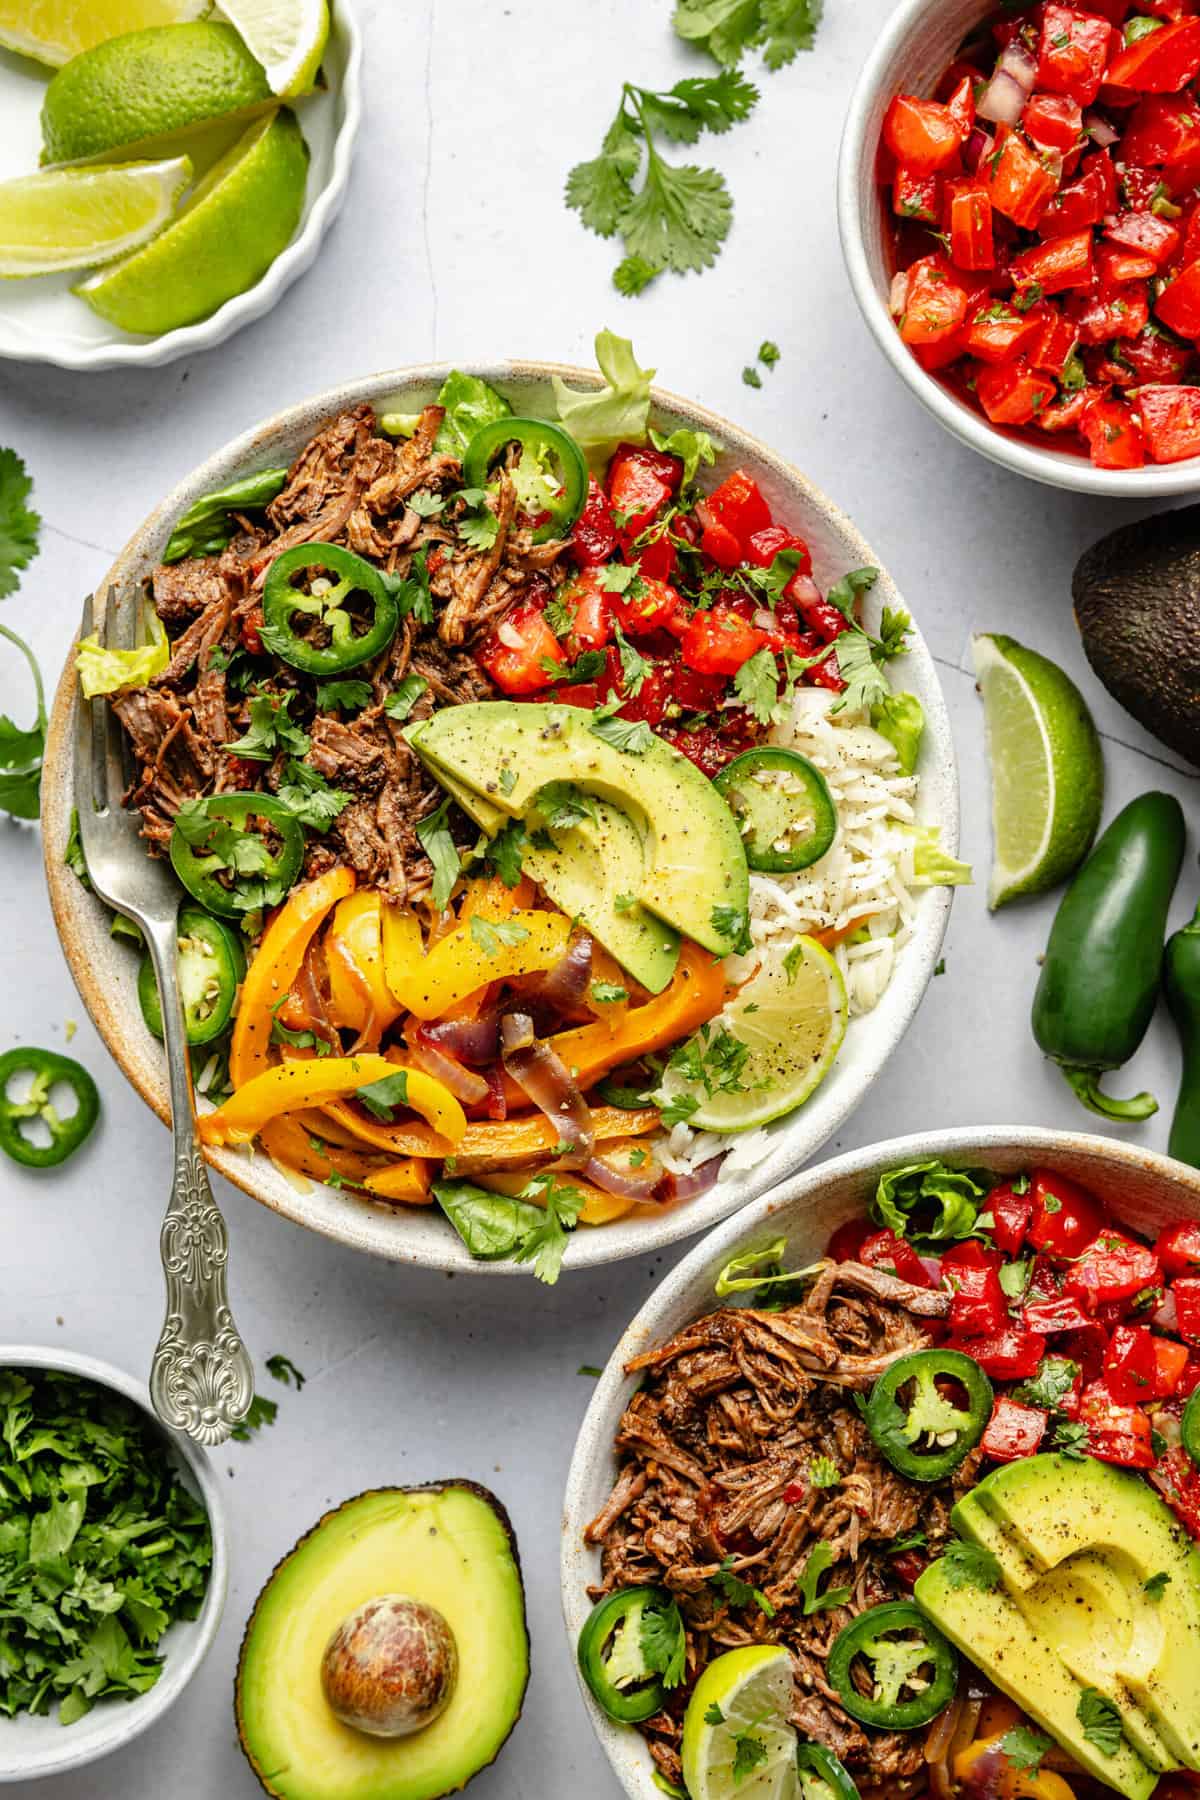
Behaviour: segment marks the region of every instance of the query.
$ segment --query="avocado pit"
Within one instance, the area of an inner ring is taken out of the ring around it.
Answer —
[[[444,1712],[454,1694],[458,1673],[458,1652],[455,1637],[443,1614],[434,1607],[400,1594],[384,1594],[365,1601],[344,1619],[329,1639],[322,1658],[321,1675],[323,1693],[332,1713],[342,1724],[371,1737],[389,1739],[408,1737],[422,1731]]]

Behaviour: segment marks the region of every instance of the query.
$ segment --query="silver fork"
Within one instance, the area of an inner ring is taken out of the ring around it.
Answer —
[[[166,1318],[153,1360],[149,1389],[156,1412],[165,1422],[209,1447],[223,1442],[249,1410],[254,1391],[252,1365],[229,1306],[225,1276],[229,1247],[225,1223],[212,1193],[197,1134],[190,1062],[177,972],[177,917],[180,893],[166,861],[149,857],[135,817],[120,802],[126,778],[123,733],[106,700],[77,698],[74,785],[81,840],[93,887],[105,902],[138,924],[148,947],[157,978],[166,1051],[174,1143],[174,1169],[171,1193],[159,1240],[166,1290]],[[101,636],[106,649],[130,649],[137,643],[142,600],[128,595],[120,602],[110,586],[104,606]],[[92,595],[84,603],[80,637],[88,636],[95,626]]]

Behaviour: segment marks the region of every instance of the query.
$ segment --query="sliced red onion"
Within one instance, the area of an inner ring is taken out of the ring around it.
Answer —
[[[437,1043],[430,1041],[422,1027],[410,1021],[404,1029],[405,1040],[414,1059],[427,1073],[440,1082],[464,1104],[473,1105],[483,1101],[489,1094],[489,1082],[482,1076],[470,1070],[444,1051]]]
[[[1091,110],[1083,114],[1082,124],[1084,132],[1101,149],[1108,148],[1117,143],[1120,135],[1117,129],[1108,118],[1097,110]]]
[[[1014,127],[1019,121],[1036,82],[1037,61],[1018,38],[1014,38],[1003,50],[991,79],[977,102],[977,114],[980,118]]]
[[[709,1190],[716,1182],[727,1153],[722,1152],[701,1164],[689,1174],[666,1173],[661,1183],[656,1198],[663,1202],[692,1200]]]
[[[423,1026],[423,1032],[426,1038],[459,1061],[473,1068],[482,1068],[494,1061],[499,1052],[499,1010],[491,1010],[480,1014],[475,1018],[445,1020]]]
[[[584,932],[573,937],[564,955],[529,988],[530,994],[560,1014],[573,1010],[583,998],[591,978],[594,949],[593,939]]]
[[[509,1013],[501,1018],[501,1047],[505,1070],[552,1123],[562,1149],[554,1158],[557,1167],[583,1168],[591,1158],[594,1139],[592,1115],[572,1075],[550,1045],[536,1038],[529,1014]]]
[[[607,1192],[642,1203],[651,1202],[655,1197],[655,1191],[664,1175],[662,1165],[652,1151],[634,1140],[618,1145],[608,1144],[588,1162],[583,1172],[586,1178]],[[640,1150],[643,1160],[635,1167],[634,1156]]]
[[[974,173],[985,159],[994,150],[994,137],[980,126],[974,125],[964,148],[964,162],[968,171]]]
[[[907,308],[910,277],[908,271],[898,271],[892,278],[889,296],[889,309],[893,317],[900,318]]]
[[[1178,1324],[1175,1294],[1167,1288],[1162,1301],[1153,1316],[1152,1322],[1157,1329],[1168,1332],[1177,1332]]]

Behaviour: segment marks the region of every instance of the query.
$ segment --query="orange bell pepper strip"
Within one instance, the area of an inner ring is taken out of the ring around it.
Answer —
[[[485,880],[473,880],[468,884],[457,914],[461,922],[477,915],[489,918],[503,918],[518,910],[528,910],[532,907],[536,894],[535,886],[528,877],[522,876],[511,889],[497,875]]]
[[[955,1783],[967,1787],[972,1770],[986,1758],[989,1771],[995,1766],[1000,1769],[999,1792],[1003,1797],[1026,1797],[1030,1800],[1075,1800],[1074,1790],[1062,1776],[1049,1769],[1025,1770],[1015,1767],[1006,1756],[996,1754],[1003,1741],[1002,1735],[975,1740],[952,1760]]]
[[[606,1019],[554,1035],[548,1042],[584,1090],[617,1067],[678,1042],[717,1014],[725,1002],[725,982],[722,961],[685,939],[674,976],[665,990],[641,1006],[629,1008],[614,1030]],[[514,1085],[510,1098],[519,1104],[519,1092]]]
[[[853,917],[842,928],[830,927],[810,934],[814,940],[827,949],[831,949],[851,936],[863,925],[876,915],[874,911]]]
[[[378,889],[355,892],[338,903],[324,939],[330,994],[330,1017],[336,1026],[360,1033],[367,1027],[369,1014],[374,1040],[395,1021],[401,1010],[385,981],[381,926],[381,899]]]
[[[390,907],[384,918],[383,951],[387,985],[400,1006],[422,1020],[438,1019],[451,1007],[490,982],[550,969],[565,953],[572,922],[563,914],[535,911],[515,911],[498,924],[519,938],[512,944],[482,930],[473,933],[470,922],[456,924],[423,955],[420,950],[420,928],[413,914]]]
[[[379,1158],[356,1149],[318,1142],[302,1122],[303,1114],[277,1118],[262,1128],[259,1139],[262,1147],[274,1162],[290,1172],[310,1177],[319,1182],[328,1182],[331,1176],[361,1184],[383,1166]]]
[[[414,1205],[429,1205],[434,1202],[431,1190],[432,1164],[424,1158],[409,1157],[375,1170],[367,1179],[365,1185],[369,1193],[379,1198]]]
[[[383,1057],[370,1053],[354,1056],[288,1060],[263,1071],[229,1097],[216,1112],[202,1116],[198,1122],[201,1139],[208,1144],[242,1144],[250,1142],[264,1126],[277,1116],[347,1098],[359,1088],[396,1075],[396,1066]],[[468,1128],[461,1104],[444,1085],[418,1070],[407,1070],[407,1106],[420,1115],[439,1136],[449,1142],[448,1155]]]
[[[250,964],[242,988],[230,1049],[230,1079],[236,1090],[268,1067],[273,1008],[286,998],[298,974],[308,946],[329,911],[355,888],[354,871],[340,866],[295,889],[269,925]]]
[[[468,1159],[504,1164],[527,1164],[550,1153],[560,1140],[556,1131],[544,1114],[530,1114],[502,1121],[467,1121],[463,1135],[453,1144],[428,1125],[413,1123],[389,1125],[368,1121],[348,1106],[334,1105],[327,1109],[338,1125],[353,1131],[361,1143],[397,1156],[453,1157],[457,1166]],[[650,1108],[635,1111],[609,1107],[592,1108],[592,1124],[597,1141],[630,1136],[642,1136],[658,1128],[659,1110]]]
[[[609,1193],[572,1175],[565,1174],[557,1178],[558,1187],[571,1187],[583,1197],[583,1205],[578,1217],[579,1225],[598,1226],[612,1222],[632,1211],[637,1204],[634,1200]],[[525,1194],[530,1181],[530,1171],[507,1173],[482,1173],[474,1178],[481,1187],[511,1196],[524,1197],[534,1204],[544,1204],[538,1189]]]

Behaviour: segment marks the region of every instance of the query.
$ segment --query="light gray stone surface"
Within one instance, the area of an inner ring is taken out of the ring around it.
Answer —
[[[982,880],[955,900],[944,960],[908,1040],[832,1150],[924,1127],[971,1123],[1086,1124],[1066,1086],[1031,1045],[1027,1013],[1053,902],[988,917],[983,892],[988,861],[987,778],[968,644],[973,629],[1003,629],[1059,659],[1081,680],[1105,738],[1111,810],[1152,784],[1175,791],[1194,818],[1196,781],[1107,698],[1086,672],[1069,610],[1069,576],[1078,551],[1108,527],[1143,510],[1059,494],[1006,476],[948,440],[889,374],[853,309],[837,246],[832,195],[836,142],[847,94],[886,9],[885,0],[830,0],[817,52],[761,82],[764,97],[752,122],[698,148],[726,169],[738,206],[733,238],[713,270],[623,301],[608,284],[617,251],[582,230],[560,201],[567,166],[596,152],[625,78],[660,86],[701,65],[671,39],[668,0],[596,0],[567,10],[546,0],[401,6],[390,0],[357,0],[367,33],[368,115],[347,206],[316,266],[265,320],[191,365],[83,378],[40,367],[0,366],[0,438],[26,456],[46,521],[42,556],[2,618],[31,636],[50,678],[57,672],[84,593],[155,498],[214,447],[283,404],[353,374],[436,357],[540,356],[587,362],[598,325],[628,333],[665,385],[701,398],[784,450],[850,512],[897,579],[940,661],[961,759],[964,849]],[[474,1789],[485,1800],[611,1800],[616,1788],[585,1724],[557,1606],[559,1500],[569,1452],[590,1388],[577,1366],[602,1361],[663,1263],[630,1263],[547,1291],[531,1282],[471,1282],[369,1263],[283,1224],[224,1186],[234,1246],[233,1299],[257,1358],[286,1351],[310,1377],[301,1396],[264,1382],[281,1407],[275,1428],[222,1452],[235,1552],[226,1621],[210,1661],[166,1724],[96,1770],[37,1786],[37,1800],[249,1799],[258,1790],[236,1748],[229,1694],[243,1618],[273,1563],[327,1506],[368,1485],[460,1474],[491,1484],[511,1508],[525,1562],[535,1665],[525,1716],[503,1757]],[[111,1066],[81,1009],[57,946],[43,890],[37,832],[0,821],[0,1044],[66,1042],[95,1071],[104,1096],[104,1124],[65,1174],[43,1180],[0,1167],[0,1339],[63,1343],[144,1372],[161,1320],[156,1233],[168,1179],[168,1138]],[[1172,1095],[1177,1062],[1162,1018],[1121,1083]],[[784,358],[756,392],[739,378],[764,336],[778,340]],[[7,654],[0,663],[0,709],[23,719],[30,705]],[[1175,913],[1190,912],[1197,892],[1194,837]],[[1163,1113],[1134,1137],[1164,1147]]]

